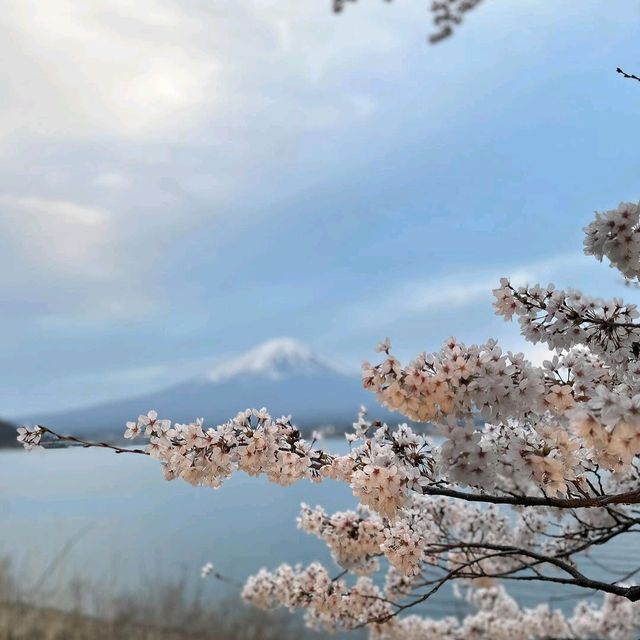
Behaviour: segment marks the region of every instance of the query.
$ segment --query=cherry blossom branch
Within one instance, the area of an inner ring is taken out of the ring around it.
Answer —
[[[530,581],[549,582],[575,586],[593,591],[608,593],[625,598],[632,602],[640,601],[640,586],[621,586],[591,579],[584,575],[568,562],[517,547],[484,543],[461,543],[444,547],[449,551],[480,550],[492,551],[478,557],[474,557],[449,570],[440,578],[421,584],[421,586],[433,585],[427,592],[401,605],[396,605],[396,610],[380,617],[373,618],[354,627],[361,628],[369,625],[386,623],[403,612],[425,602],[438,592],[446,583],[456,579],[475,580],[482,578],[502,579],[516,581]],[[510,571],[500,572],[481,571],[477,573],[464,571],[475,566],[481,566],[481,562],[502,557],[522,557],[530,557],[535,563],[523,563]],[[545,575],[536,570],[535,566],[541,564],[550,564],[569,574],[571,578]],[[525,570],[535,570],[535,575],[527,576],[513,575]]]
[[[516,546],[491,544],[486,542],[477,543],[460,541],[448,544],[442,543],[431,545],[426,550],[427,554],[440,554],[454,552],[463,552],[471,550],[489,551],[497,553],[486,553],[481,556],[475,555],[453,569],[448,570],[438,564],[428,563],[432,567],[446,571],[445,575],[441,578],[420,582],[417,587],[435,585],[430,591],[402,606],[401,610],[405,610],[423,602],[437,592],[445,582],[457,579],[475,580],[483,578],[535,581],[568,584],[595,591],[609,593],[626,598],[632,602],[640,601],[640,587],[632,586],[621,586],[617,584],[640,570],[636,569],[617,580],[611,583],[589,578],[579,571],[572,563],[565,559],[595,545],[603,544],[616,536],[628,532],[628,526],[600,538],[586,542],[581,546],[555,556],[540,553]],[[519,565],[503,571],[487,571],[482,562],[498,557],[518,559]],[[569,574],[572,578],[564,578],[546,575],[536,569],[536,565],[550,564]],[[526,570],[533,570],[536,575],[526,576],[514,575]],[[522,557],[530,558],[534,562],[523,562]],[[476,572],[464,571],[474,567],[478,568]]]
[[[448,497],[471,502],[531,507],[550,507],[559,509],[600,508],[610,505],[625,505],[640,504],[640,489],[613,495],[587,496],[579,498],[559,498],[524,495],[494,495],[483,493],[475,493],[437,487],[426,486],[422,490],[424,495]],[[129,453],[149,455],[148,451],[141,449],[120,447],[106,442],[99,442],[91,441],[70,435],[62,435],[43,425],[37,425],[36,428],[41,430],[42,434],[47,434],[53,437],[57,441],[73,443],[86,448],[102,448],[111,450],[118,454]]]
[[[500,504],[525,507],[548,507],[560,509],[595,508],[601,508],[610,505],[627,505],[640,504],[640,489],[613,495],[586,496],[578,498],[560,498],[544,496],[518,495],[495,495],[484,493],[475,493],[433,486],[426,486],[421,489],[424,495],[448,497],[469,502],[493,504]],[[111,450],[118,454],[127,453],[150,455],[148,451],[142,449],[122,447],[105,442],[90,441],[76,436],[59,434],[50,428],[42,425],[38,425],[34,428],[40,431],[42,435],[48,434],[57,441],[75,444],[85,448],[101,448]],[[330,456],[323,452],[326,457]]]
[[[551,564],[572,576],[572,580],[566,583],[581,587],[605,592],[624,597],[633,602],[640,601],[640,586],[621,586],[600,581],[589,578],[582,573],[573,565],[559,558],[545,555],[526,549],[486,543],[465,543],[458,546],[454,546],[450,548],[469,549],[485,549],[498,551],[516,556],[525,556],[535,560],[539,563]],[[543,580],[557,581],[552,577],[546,576],[537,579]],[[525,565],[520,570],[530,568],[530,565]]]

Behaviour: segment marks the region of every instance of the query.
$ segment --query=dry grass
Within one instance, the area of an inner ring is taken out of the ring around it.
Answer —
[[[180,627],[166,627],[151,621],[137,623],[126,618],[103,619],[74,612],[64,612],[43,608],[33,608],[23,604],[1,604],[0,609],[0,639],[6,640],[201,640],[293,640],[302,637],[303,631],[293,628],[284,618],[275,619],[245,611],[226,614],[219,613],[209,616],[207,626],[186,624]]]
[[[7,562],[0,561],[0,640],[297,640],[310,636],[299,621],[286,614],[269,615],[243,605],[238,598],[230,598],[212,606],[204,601],[199,594],[188,595],[185,581],[155,583],[135,592],[118,596],[106,595],[94,586],[72,582],[55,590],[57,597],[64,588],[67,601],[73,603],[69,610],[63,611],[46,606],[41,596],[38,604],[33,604],[26,593],[19,588]],[[321,635],[313,634],[313,638],[320,639]]]

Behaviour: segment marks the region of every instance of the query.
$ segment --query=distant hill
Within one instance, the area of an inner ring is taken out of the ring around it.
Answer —
[[[331,362],[316,355],[304,344],[288,337],[269,341],[215,369],[172,387],[148,394],[71,411],[30,416],[23,421],[29,424],[40,423],[63,431],[79,434],[97,434],[117,437],[122,434],[125,422],[151,409],[156,409],[161,416],[180,422],[190,421],[198,417],[204,417],[207,424],[214,425],[224,422],[241,410],[251,407],[266,407],[274,417],[292,414],[294,423],[306,430],[329,424],[342,431],[353,423],[362,404],[368,407],[372,418],[387,420],[395,423],[404,421],[400,414],[392,414],[377,404],[373,395],[362,388],[359,376],[347,374],[334,366]]]
[[[17,435],[16,430],[16,425],[2,420],[0,420],[0,448],[15,447],[20,446],[16,439]]]

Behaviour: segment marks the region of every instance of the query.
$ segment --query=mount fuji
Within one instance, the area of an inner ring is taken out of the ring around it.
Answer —
[[[392,414],[377,404],[373,395],[363,389],[358,376],[347,373],[329,361],[316,355],[305,344],[290,338],[278,338],[267,342],[209,371],[171,387],[144,395],[61,413],[31,416],[25,422],[31,424],[40,423],[62,431],[80,434],[103,434],[116,437],[122,433],[125,422],[153,408],[162,416],[180,422],[187,422],[203,416],[207,425],[213,426],[229,419],[239,411],[249,407],[256,408],[266,407],[273,417],[292,414],[294,424],[304,429],[332,425],[339,430],[348,427],[356,418],[360,406],[364,404],[369,408],[370,417],[395,423],[403,421],[401,416]]]

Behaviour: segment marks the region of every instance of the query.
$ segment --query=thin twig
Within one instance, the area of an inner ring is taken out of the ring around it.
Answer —
[[[626,72],[619,67],[617,67],[616,70],[617,73],[622,75],[624,78],[628,79],[632,79],[640,82],[640,77],[637,76],[633,74],[630,74]]]
[[[84,448],[104,448],[109,449],[119,454],[124,453],[132,453],[144,455],[149,455],[149,452],[142,449],[126,448],[121,447],[104,442],[96,442],[85,440],[81,438],[69,435],[62,435],[43,425],[35,425],[44,433],[49,434],[59,441],[72,443],[83,447]]]

